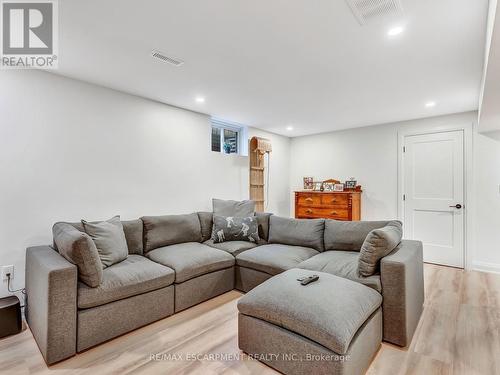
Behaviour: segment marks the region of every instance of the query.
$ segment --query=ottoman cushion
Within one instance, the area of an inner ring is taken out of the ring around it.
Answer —
[[[281,274],[275,276],[253,289],[239,300],[238,307],[240,313],[263,320],[308,338],[339,354],[345,354],[353,338],[359,329],[380,306],[382,301],[381,295],[372,289],[358,283],[325,273],[299,269],[291,269]],[[318,274],[319,280],[303,287],[296,278]]]

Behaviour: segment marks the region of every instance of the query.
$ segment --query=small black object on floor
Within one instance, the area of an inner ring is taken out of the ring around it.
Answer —
[[[22,331],[22,326],[21,305],[17,296],[8,296],[10,297],[0,298],[0,338],[10,335],[16,334]]]

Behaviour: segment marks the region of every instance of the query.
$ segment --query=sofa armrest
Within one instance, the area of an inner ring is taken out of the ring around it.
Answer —
[[[26,251],[26,319],[32,333],[47,364],[52,364],[75,354],[76,350],[77,286],[77,267],[68,261],[50,246],[29,247]]]
[[[424,296],[423,265],[423,253],[422,242],[410,240],[403,240],[393,252],[381,260],[381,277],[383,301],[383,332],[384,340],[402,346],[409,345],[418,323],[423,310]]]

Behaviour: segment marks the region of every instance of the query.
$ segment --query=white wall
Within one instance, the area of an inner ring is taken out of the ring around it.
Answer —
[[[302,189],[302,177],[312,176],[319,180],[334,178],[344,180],[352,176],[357,178],[359,184],[363,185],[362,208],[362,220],[391,219],[398,217],[397,167],[398,163],[398,130],[431,129],[437,130],[448,127],[476,127],[477,119],[477,112],[464,113],[353,129],[303,137],[293,138],[291,145],[291,165],[290,184],[292,191]],[[472,179],[468,193],[469,201],[474,209],[469,210],[470,223],[469,254],[472,267],[479,269],[500,271],[500,198],[499,186],[500,182],[500,143],[474,131],[473,138],[473,173],[468,172]],[[293,200],[291,210],[293,214]]]
[[[248,199],[248,157],[218,154],[210,151],[210,128],[208,116],[184,110],[104,88],[39,71],[0,71],[0,265],[15,264],[14,288],[21,288],[24,284],[25,247],[51,243],[51,225],[58,220],[104,219],[119,213],[125,220],[147,215],[184,213],[210,209],[212,196],[227,199]],[[249,136],[258,135],[271,139],[273,146],[269,211],[282,215],[289,215],[289,138],[249,128]],[[7,295],[5,282],[0,283],[0,296]]]
[[[472,266],[476,269],[487,271],[500,272],[500,141],[476,132],[474,139],[474,172],[475,194],[475,203],[476,213],[474,225],[475,247],[473,262]]]

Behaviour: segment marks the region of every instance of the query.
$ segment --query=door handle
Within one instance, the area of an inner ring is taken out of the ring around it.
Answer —
[[[455,204],[457,205],[449,206],[451,208],[461,209],[462,207],[462,205],[460,204]]]

